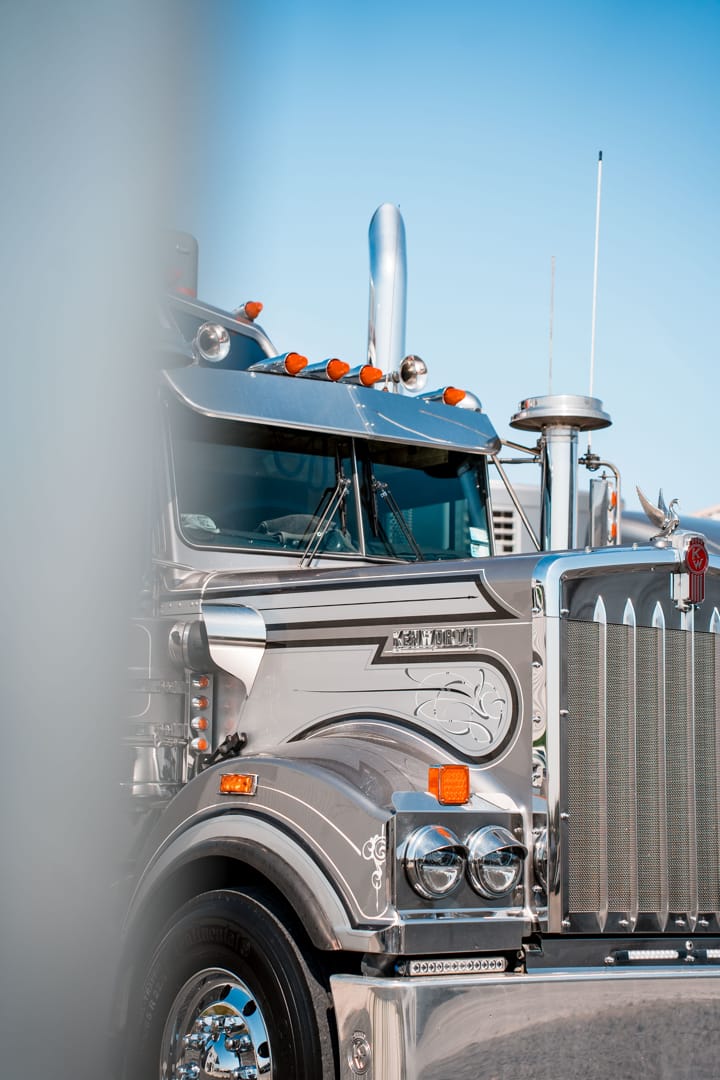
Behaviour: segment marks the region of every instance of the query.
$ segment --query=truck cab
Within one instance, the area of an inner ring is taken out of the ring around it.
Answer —
[[[663,1045],[710,1070],[720,954],[720,697],[720,571],[700,536],[668,528],[648,547],[572,550],[572,516],[557,509],[572,498],[574,460],[561,451],[586,427],[606,425],[596,400],[524,401],[516,425],[541,433],[548,512],[537,552],[516,556],[496,553],[487,476],[503,444],[474,394],[446,386],[425,392],[419,358],[402,356],[393,297],[404,296],[404,228],[396,208],[384,206],[371,223],[371,296],[368,362],[354,367],[334,357],[312,364],[298,353],[279,354],[257,322],[256,304],[226,313],[175,289],[164,307],[158,376],[151,571],[133,625],[126,795],[136,825],[126,926],[128,962],[117,994],[127,1077],[327,1077],[444,1080],[451,1076],[577,1076],[573,1062],[603,1059],[601,1076],[647,1066]],[[618,1009],[630,1016],[622,1034],[615,1025]]]

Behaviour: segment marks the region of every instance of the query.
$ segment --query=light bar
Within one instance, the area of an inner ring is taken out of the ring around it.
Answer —
[[[507,969],[507,960],[503,957],[469,957],[463,958],[432,960],[411,960],[397,964],[397,974],[412,977],[423,977],[443,975],[476,974],[483,974],[503,972]]]
[[[248,370],[258,372],[283,375],[296,375],[306,367],[308,363],[307,358],[296,352],[289,352],[251,365]]]
[[[636,949],[620,950],[612,955],[612,959],[618,963],[640,963],[656,961],[677,961],[682,959],[685,954],[676,949],[665,948],[667,949]]]

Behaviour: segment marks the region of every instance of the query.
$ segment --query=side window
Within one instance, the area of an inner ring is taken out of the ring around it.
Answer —
[[[351,471],[349,443],[331,436],[241,422],[210,419],[176,407],[171,423],[178,526],[186,542],[200,546],[303,551],[314,542],[322,552],[356,552],[358,548],[357,520],[350,485]]]

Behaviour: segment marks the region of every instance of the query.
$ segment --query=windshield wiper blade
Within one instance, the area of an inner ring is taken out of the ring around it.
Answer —
[[[377,495],[385,501],[396,520],[408,544],[419,561],[423,561],[423,553],[417,542],[396,501],[387,483],[380,481],[373,475],[371,479],[371,488],[373,495]]]
[[[314,527],[308,543],[300,560],[300,566],[305,566],[314,558],[338,509],[342,506],[346,498],[351,482],[343,473],[339,473],[336,485],[330,496],[325,508]],[[314,518],[320,510],[319,505]]]

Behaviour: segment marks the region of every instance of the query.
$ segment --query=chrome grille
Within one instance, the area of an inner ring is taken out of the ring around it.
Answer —
[[[567,715],[564,734],[565,757],[564,780],[568,816],[564,865],[564,910],[571,929],[612,932],[705,929],[717,932],[720,909],[720,750],[718,688],[720,669],[720,634],[690,629],[667,629],[658,606],[653,626],[636,626],[631,604],[627,604],[624,624],[606,622],[601,600],[592,623],[568,620],[565,631]]]

